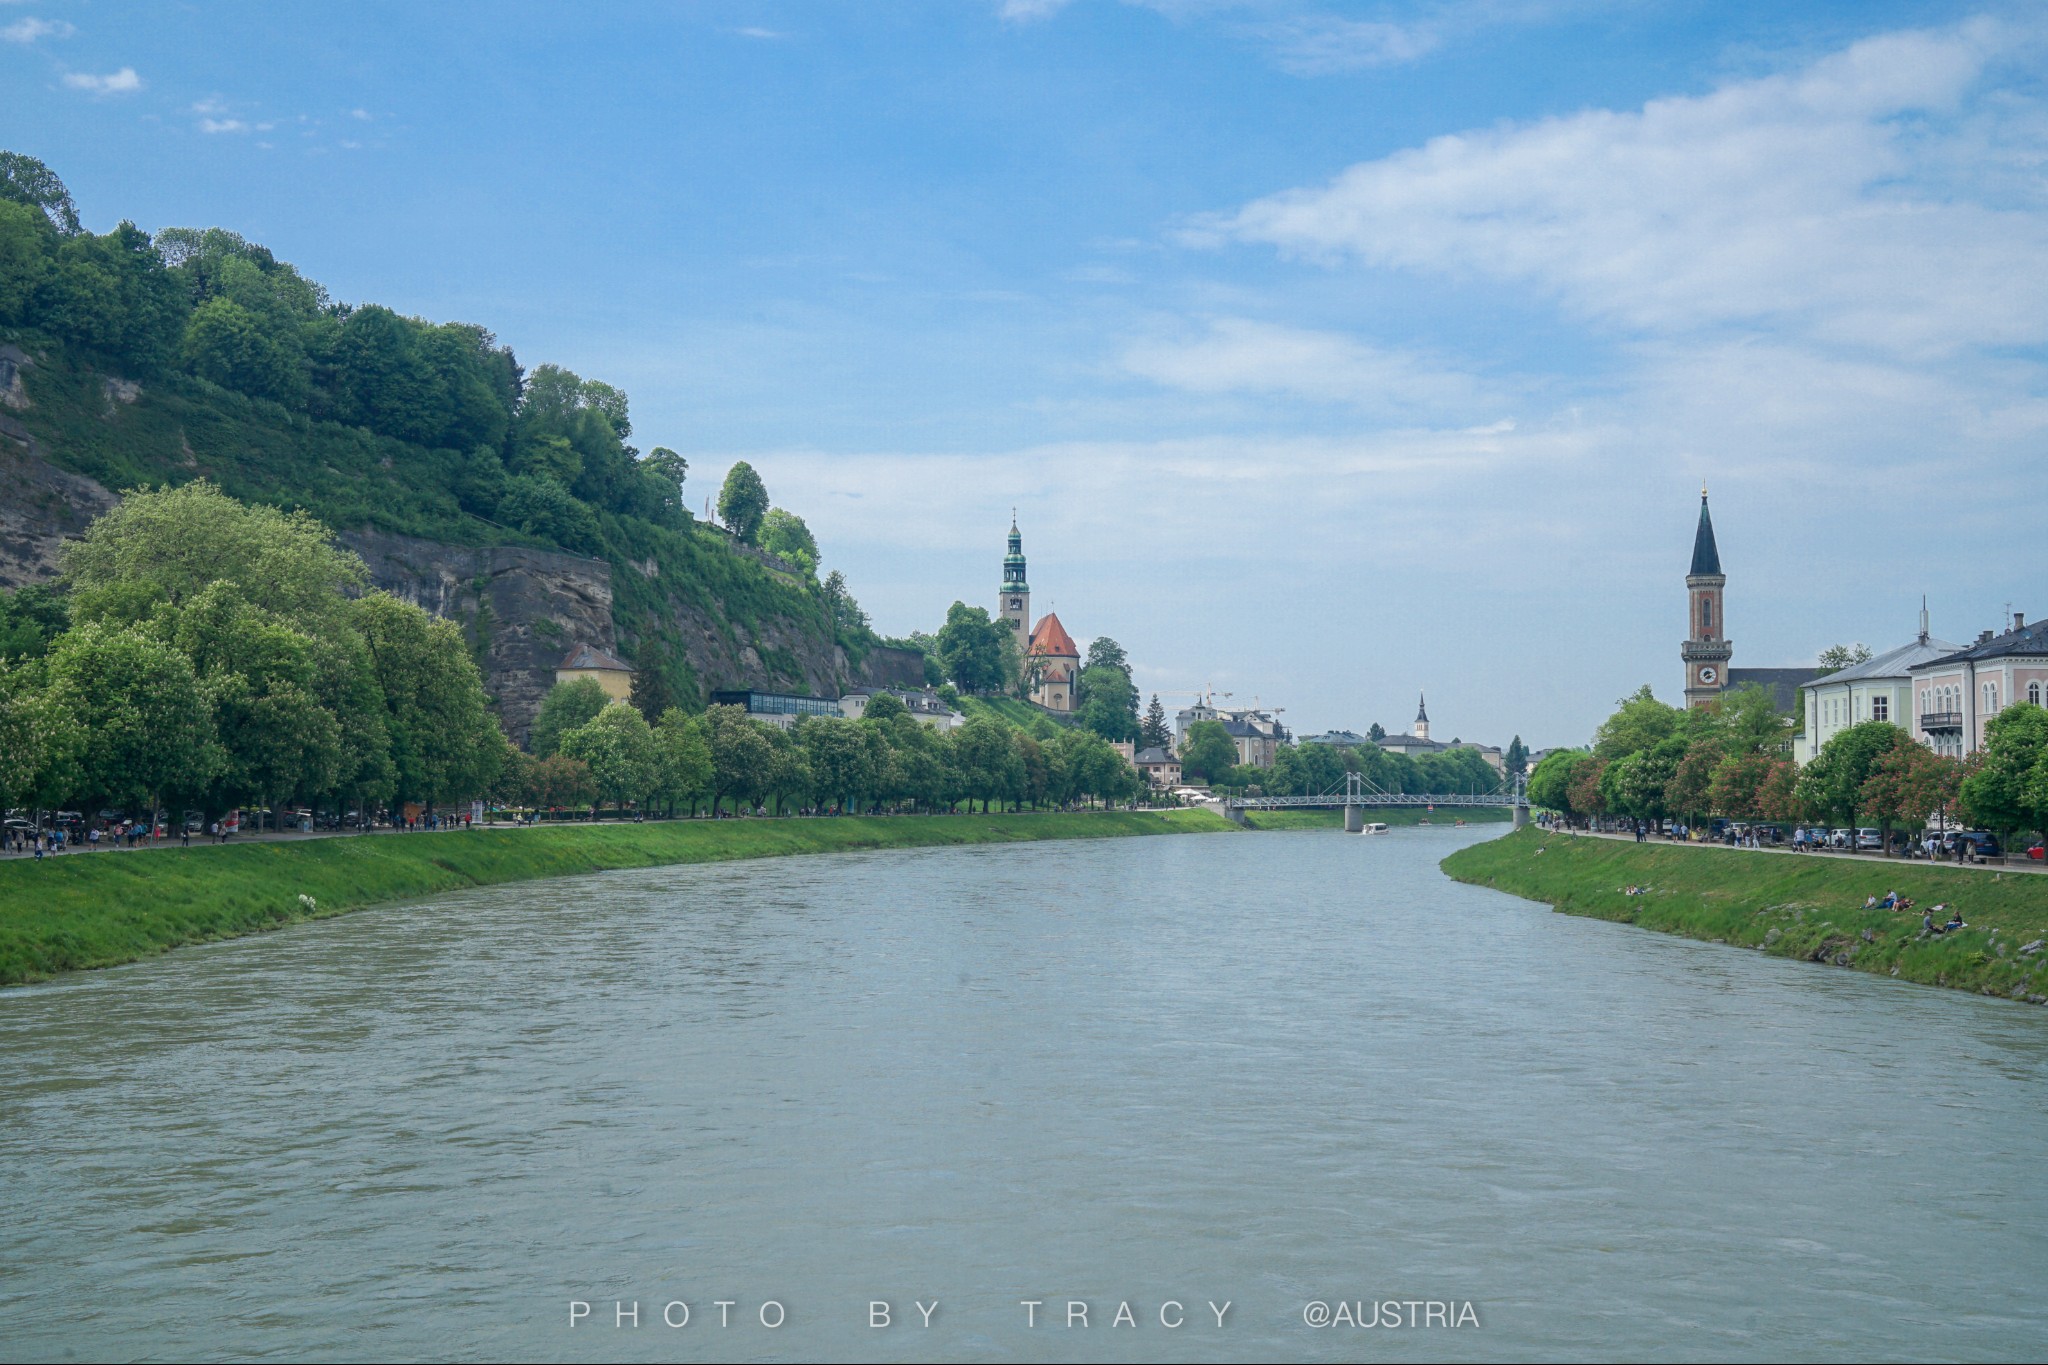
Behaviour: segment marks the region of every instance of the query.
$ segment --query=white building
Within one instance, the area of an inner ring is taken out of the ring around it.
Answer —
[[[1800,687],[1804,729],[1794,742],[1794,761],[1802,766],[1811,761],[1830,738],[1850,726],[1869,721],[1886,721],[1920,733],[1914,726],[1914,685],[1910,670],[1955,653],[1962,647],[1929,635],[1924,605],[1917,640],[1838,671],[1815,678]]]
[[[859,719],[864,715],[869,702],[875,696],[885,692],[897,698],[913,718],[928,726],[943,732],[955,729],[965,724],[965,715],[953,709],[935,692],[929,690],[917,691],[889,688],[862,687],[849,690],[840,697],[838,703],[842,714],[849,719]]]

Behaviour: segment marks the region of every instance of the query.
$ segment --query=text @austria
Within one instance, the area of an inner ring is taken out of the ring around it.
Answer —
[[[737,1300],[690,1301],[674,1299],[659,1303],[634,1300],[613,1300],[599,1308],[584,1300],[569,1301],[569,1326],[626,1329],[655,1326],[677,1329],[692,1327],[777,1329],[789,1322],[789,1311],[781,1301],[769,1299],[752,1304]],[[1170,1330],[1193,1326],[1223,1329],[1232,1323],[1232,1301],[1205,1300],[1194,1306],[1170,1298],[1154,1306],[1121,1299],[1112,1306],[1107,1301],[1018,1299],[1019,1325],[1028,1329],[1156,1326]],[[1476,1306],[1472,1301],[1390,1300],[1310,1300],[1301,1310],[1301,1320],[1310,1328],[1337,1327],[1392,1329],[1480,1327]],[[930,1328],[940,1313],[940,1301],[936,1298],[928,1302],[913,1298],[907,1306],[876,1298],[844,1316],[848,1324],[881,1330],[899,1327]]]

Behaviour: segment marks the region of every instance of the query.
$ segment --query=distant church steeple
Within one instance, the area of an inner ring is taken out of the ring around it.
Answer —
[[[1727,685],[1727,665],[1733,649],[1726,637],[1723,604],[1725,582],[1708,506],[1707,489],[1703,483],[1700,513],[1689,573],[1686,578],[1689,603],[1689,637],[1681,644],[1681,657],[1686,669],[1685,696],[1688,707],[1700,707],[1718,700]]]
[[[998,616],[1010,623],[1017,641],[1020,659],[1028,655],[1031,634],[1030,591],[1026,577],[1026,560],[1021,548],[1021,536],[1013,507],[1012,524],[1008,532],[1007,551],[1003,563],[1003,574]]]
[[[1415,738],[1425,740],[1429,739],[1429,723],[1426,711],[1426,696],[1419,691],[1418,698],[1418,713],[1413,726],[1413,734]]]

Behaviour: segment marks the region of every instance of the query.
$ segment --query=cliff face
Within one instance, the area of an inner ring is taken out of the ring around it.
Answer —
[[[339,541],[364,559],[373,585],[464,627],[508,735],[522,745],[560,659],[584,642],[626,657],[637,641],[619,639],[612,563],[524,546],[469,547],[367,528],[341,533]],[[96,431],[152,406],[142,387],[121,379],[95,379],[87,391],[92,423],[47,424],[41,437],[24,376],[36,363],[19,349],[0,342],[0,589],[47,580],[57,573],[57,549],[119,499],[103,484],[66,468],[65,431]],[[851,685],[922,686],[922,656],[913,651],[872,647],[857,666],[823,628],[805,619],[757,609],[749,623],[727,618],[711,588],[686,600],[679,585],[656,575],[655,565],[627,562],[616,569],[659,594],[652,612],[672,628],[703,700],[715,689],[756,687],[834,697]],[[163,475],[187,478],[198,469],[181,433],[161,434]],[[794,579],[779,562],[739,546],[732,550],[761,562],[747,571]]]
[[[65,471],[47,461],[30,431],[15,414],[29,406],[20,372],[32,362],[17,347],[0,343],[0,590],[51,579],[57,572],[56,549],[66,539],[80,534],[92,519],[118,501],[115,495],[94,481]]]
[[[542,697],[553,684],[556,665],[579,642],[615,652],[610,565],[603,561],[523,547],[461,547],[405,536],[366,530],[341,533],[337,540],[364,559],[373,586],[464,626],[507,733],[523,746]]]

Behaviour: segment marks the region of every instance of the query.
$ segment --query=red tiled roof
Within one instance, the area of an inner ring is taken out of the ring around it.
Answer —
[[[1050,613],[1039,622],[1032,635],[1029,653],[1033,655],[1079,658],[1080,653],[1074,642],[1065,630],[1056,615]]]

